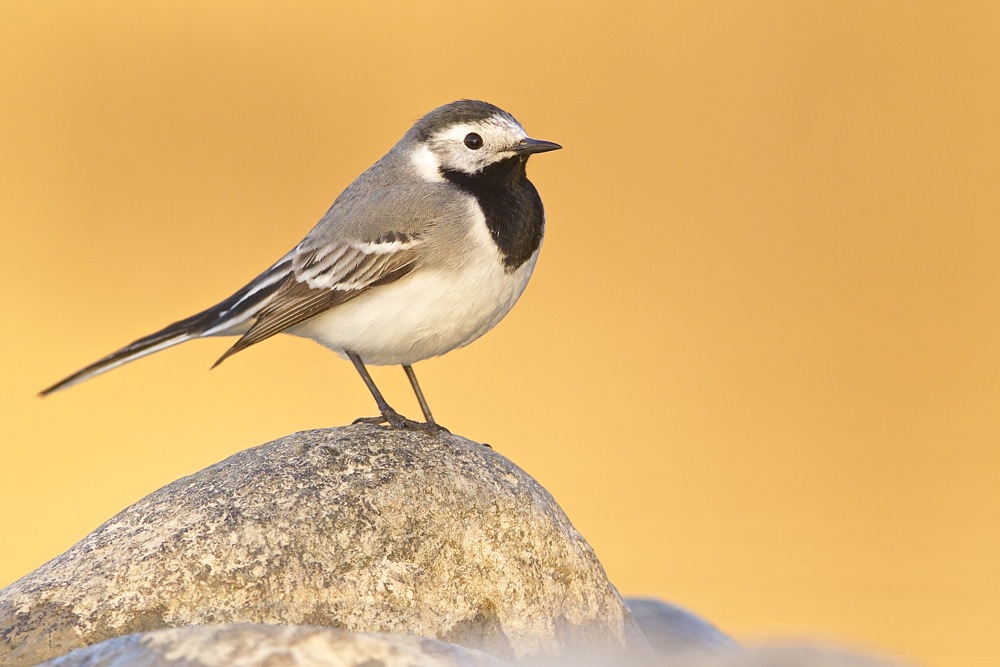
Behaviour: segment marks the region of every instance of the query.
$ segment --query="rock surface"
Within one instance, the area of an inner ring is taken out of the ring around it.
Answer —
[[[357,633],[314,626],[288,626],[253,624],[232,624],[175,628],[128,635],[76,650],[44,663],[44,667],[106,667],[113,665],[136,667],[329,667],[413,667],[503,667],[508,664],[483,653],[425,638],[374,633]]]
[[[350,631],[418,635],[481,650],[504,659],[559,654],[567,648],[649,651],[646,643],[593,552],[549,494],[528,475],[498,453],[461,437],[359,426],[298,433],[245,451],[156,491],[112,518],[63,554],[0,592],[0,664],[33,664],[109,638],[161,628],[208,624],[265,623],[337,627]]]

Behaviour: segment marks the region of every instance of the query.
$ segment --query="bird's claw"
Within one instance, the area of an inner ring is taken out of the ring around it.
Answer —
[[[450,434],[448,429],[438,424],[434,423],[419,422],[404,417],[390,408],[377,417],[362,417],[354,420],[352,424],[387,424],[392,428],[415,430],[433,434],[445,433]]]

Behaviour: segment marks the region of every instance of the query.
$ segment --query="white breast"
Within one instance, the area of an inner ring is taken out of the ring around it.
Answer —
[[[344,350],[356,351],[365,363],[377,365],[411,364],[469,344],[495,326],[510,310],[525,288],[536,263],[538,251],[513,273],[504,271],[502,257],[477,207],[478,219],[468,234],[469,250],[451,266],[436,268],[422,267],[397,281],[371,290],[289,330],[293,334],[313,339],[344,356]]]

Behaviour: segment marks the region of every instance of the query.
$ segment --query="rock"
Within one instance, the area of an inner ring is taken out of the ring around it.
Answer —
[[[506,663],[480,652],[425,638],[375,633],[353,633],[342,630],[312,626],[291,626],[252,624],[233,624],[175,628],[127,635],[75,650],[65,655],[43,663],[44,667],[107,667],[111,665],[127,665],[132,667],[326,667],[333,665],[340,667],[411,667],[505,667]]]
[[[665,660],[656,659],[648,663],[640,663],[645,667],[902,667],[902,663],[893,662],[860,653],[839,648],[803,644],[799,645],[751,646],[714,653],[699,651],[677,654]]]
[[[703,619],[673,604],[650,598],[627,598],[626,602],[634,618],[656,655],[666,655],[674,653],[699,651],[716,652],[732,649],[737,646],[736,642]]]
[[[703,619],[675,605],[652,598],[626,598],[626,603],[655,654],[655,658],[632,660],[629,664],[639,667],[891,667],[900,663],[890,663],[874,657],[840,648],[812,644],[756,645],[743,646]],[[557,661],[548,662],[544,667],[599,667],[608,664],[603,662],[586,663]],[[624,663],[613,663],[621,667],[625,667]]]
[[[163,628],[205,624],[264,623],[337,627],[350,631],[417,635],[475,648],[505,659],[558,654],[571,646],[587,650],[650,650],[593,552],[549,494],[527,474],[498,453],[461,437],[361,426],[298,433],[240,453],[156,491],[111,519],[64,553],[0,592],[0,664],[33,664],[109,638]]]
[[[357,633],[314,626],[287,626],[252,624],[234,624],[177,628],[128,635],[76,650],[44,663],[38,667],[110,667],[120,665],[138,667],[370,667],[513,667],[512,663],[504,662],[480,652],[425,638],[377,633]],[[653,658],[598,655],[570,655],[529,658],[521,667],[710,667],[891,667],[900,665],[841,649],[811,645],[759,646],[740,647],[730,640],[728,648],[716,647],[710,651],[700,644],[691,650],[673,648]]]

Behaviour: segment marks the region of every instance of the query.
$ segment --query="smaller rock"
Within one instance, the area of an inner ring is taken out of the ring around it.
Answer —
[[[38,667],[107,667],[113,665],[127,665],[131,667],[300,667],[369,667],[375,664],[384,667],[506,667],[506,663],[478,651],[426,638],[378,633],[354,633],[342,630],[313,626],[290,626],[259,624],[231,624],[175,628],[128,635],[76,650],[44,663]]]
[[[658,656],[685,651],[699,651],[716,652],[736,648],[736,642],[707,621],[680,607],[657,599],[647,598],[626,598],[625,602],[653,650]]]
[[[801,644],[799,645],[764,645],[741,647],[712,654],[701,651],[690,653],[679,653],[668,659],[656,658],[645,667],[903,667],[903,663],[884,659],[845,649],[819,645]]]

